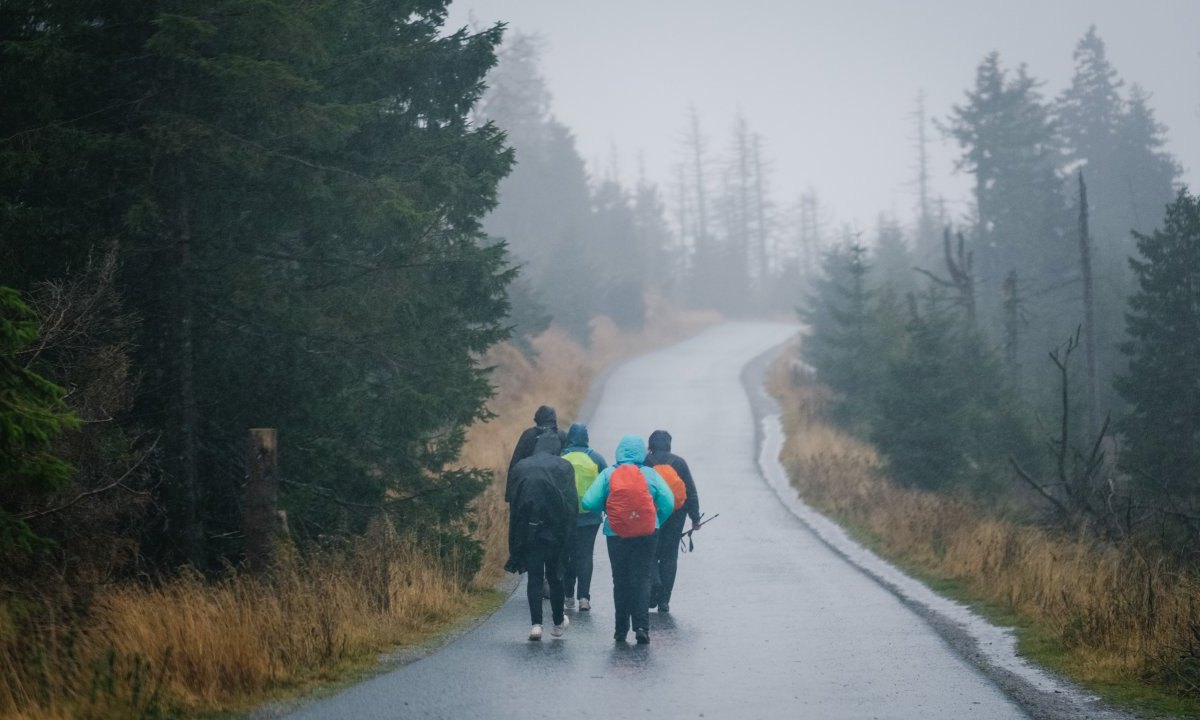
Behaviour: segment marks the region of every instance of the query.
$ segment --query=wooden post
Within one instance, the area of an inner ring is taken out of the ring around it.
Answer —
[[[244,550],[247,564],[252,571],[259,572],[271,567],[274,560],[274,544],[277,524],[278,466],[277,431],[273,428],[254,428],[249,430],[246,463],[246,493],[243,514]]]

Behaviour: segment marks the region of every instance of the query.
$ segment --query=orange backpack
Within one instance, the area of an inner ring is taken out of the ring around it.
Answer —
[[[662,464],[652,467],[664,480],[673,493],[674,499],[674,510],[678,510],[683,505],[687,498],[686,487],[683,481],[674,468],[668,464]]]
[[[616,467],[609,479],[609,492],[605,509],[610,527],[615,534],[622,538],[629,538],[645,536],[653,534],[656,528],[656,508],[650,494],[647,480],[637,464],[623,464]]]

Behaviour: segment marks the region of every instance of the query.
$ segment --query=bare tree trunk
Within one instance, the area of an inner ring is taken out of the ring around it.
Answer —
[[[696,242],[697,255],[707,250],[708,229],[707,222],[706,184],[704,170],[704,147],[697,113],[694,106],[691,109],[691,143],[696,181],[696,221],[697,225]]]
[[[1091,434],[1098,431],[1098,409],[1097,366],[1094,315],[1094,297],[1089,228],[1087,190],[1081,169],[1078,176],[1080,209],[1079,222],[1079,242],[1084,311],[1083,331],[1086,362],[1088,401],[1088,429]]]
[[[740,274],[748,286],[750,262],[750,204],[748,195],[750,183],[750,152],[747,126],[744,117],[739,116],[736,121],[735,134],[735,141],[737,156],[737,208],[736,219],[737,237],[736,242],[738,253]]]
[[[768,253],[765,192],[764,173],[761,157],[761,137],[756,133],[753,137],[753,157],[755,181],[757,239],[758,243],[758,277],[760,284],[766,280],[768,273]]]
[[[176,479],[177,491],[175,502],[176,532],[182,553],[191,564],[200,565],[202,550],[202,531],[199,515],[199,495],[197,461],[197,432],[198,416],[195,385],[194,356],[194,326],[195,284],[189,195],[186,176],[182,170],[178,173],[179,195],[178,222],[176,247],[177,279],[175,286],[177,308],[178,430]]]
[[[247,564],[251,570],[258,572],[269,568],[274,563],[274,541],[277,522],[278,466],[277,431],[273,428],[254,428],[249,430],[246,461],[245,506],[243,510],[244,550]]]
[[[927,117],[925,107],[925,93],[920,91],[917,98],[917,107],[913,117],[916,127],[917,173],[916,181],[918,192],[916,247],[918,251],[918,257],[923,261],[930,259],[936,254],[936,226],[931,210],[929,194],[929,177],[928,140],[926,132]]]
[[[1011,270],[1005,279],[1003,286],[1003,297],[1005,341],[1004,346],[1006,363],[1014,389],[1020,387],[1019,351],[1019,337],[1020,303],[1018,292],[1018,276],[1015,270]]]

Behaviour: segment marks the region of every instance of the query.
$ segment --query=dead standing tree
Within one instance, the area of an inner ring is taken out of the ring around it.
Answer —
[[[1089,432],[1097,431],[1098,407],[1096,335],[1094,316],[1094,299],[1087,189],[1083,176],[1083,170],[1078,173],[1079,203],[1078,237],[1080,252],[1081,277],[1083,284],[1084,321],[1083,329],[1086,357]]]
[[[1069,370],[1071,354],[1080,347],[1080,329],[1064,344],[1048,353],[1060,376],[1060,417],[1057,437],[1049,438],[1048,443],[1055,459],[1055,480],[1045,484],[1035,479],[1010,454],[1009,462],[1017,475],[1044,498],[1050,502],[1062,520],[1072,526],[1092,526],[1112,534],[1121,534],[1120,522],[1113,512],[1115,491],[1109,485],[1108,496],[1102,506],[1097,506],[1097,495],[1102,492],[1099,477],[1105,466],[1104,440],[1110,420],[1106,417],[1087,454],[1082,453],[1072,444]]]
[[[973,267],[974,253],[966,251],[964,238],[961,232],[956,233],[957,242],[952,250],[951,234],[950,227],[945,227],[943,238],[944,255],[947,269],[950,275],[949,281],[919,266],[913,269],[923,274],[939,285],[954,289],[957,295],[957,303],[965,309],[969,326],[973,329],[976,325],[976,306]]]

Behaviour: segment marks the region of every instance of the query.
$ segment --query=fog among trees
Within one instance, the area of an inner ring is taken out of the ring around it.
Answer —
[[[586,345],[598,316],[634,332],[658,304],[804,322],[803,359],[832,390],[831,415],[882,450],[897,481],[990,500],[1034,519],[1088,528],[1104,539],[1142,533],[1186,556],[1200,548],[1200,221],[1186,161],[1171,148],[1196,146],[1199,106],[1184,127],[1166,127],[1148,85],[1196,89],[1196,64],[1148,77],[1128,75],[1086,14],[1070,18],[1072,38],[1055,51],[1073,65],[1064,83],[1047,83],[1015,48],[959,36],[972,55],[957,67],[958,87],[903,86],[903,103],[872,103],[836,75],[869,66],[886,76],[887,58],[837,58],[821,81],[845,92],[845,106],[818,106],[810,71],[762,65],[752,79],[789,99],[790,114],[734,106],[714,113],[703,76],[656,78],[697,90],[663,117],[636,106],[605,106],[603,116],[670,130],[670,142],[593,152],[560,110],[562,67],[546,63],[556,38],[520,26],[448,20],[444,3],[303,6],[181,3],[180,7],[6,3],[0,11],[0,319],[0,459],[0,551],[6,572],[92,563],[128,574],[189,564],[210,571],[243,558],[244,434],[249,427],[283,427],[281,504],[302,543],[358,535],[379,515],[476,558],[467,509],[487,476],[455,465],[467,426],[488,416],[487,350],[508,339],[533,356],[532,337],[555,325]],[[904,140],[856,176],[849,204],[842,163],[789,152],[816,113],[846,124],[849,134],[805,139],[847,159],[883,136]],[[876,196],[875,181],[899,177],[900,195]],[[770,17],[735,17],[766,34]],[[953,181],[934,168],[938,156],[953,163]],[[822,47],[803,22],[794,32]],[[627,81],[657,77],[647,65]]]

